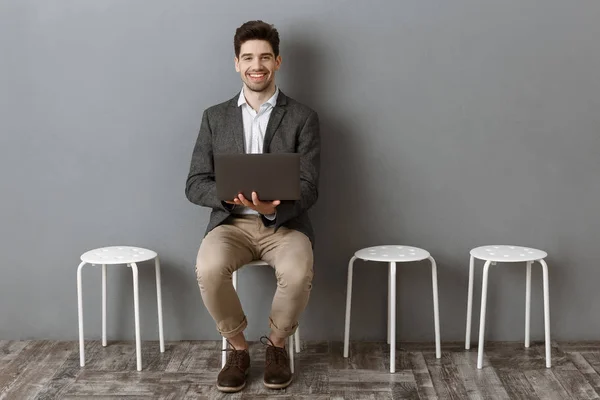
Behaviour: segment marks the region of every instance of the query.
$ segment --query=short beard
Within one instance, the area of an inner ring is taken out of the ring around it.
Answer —
[[[247,88],[252,91],[254,92],[261,93],[267,91],[271,86],[271,82],[269,82],[264,86],[257,86],[251,83],[245,82]]]

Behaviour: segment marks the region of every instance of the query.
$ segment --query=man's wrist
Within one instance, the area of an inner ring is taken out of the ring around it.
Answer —
[[[274,209],[273,213],[267,214],[261,214],[267,219],[272,221],[276,219],[277,212]]]

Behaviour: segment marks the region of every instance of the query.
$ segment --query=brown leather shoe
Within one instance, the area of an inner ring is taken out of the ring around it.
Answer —
[[[229,352],[227,360],[225,365],[218,375],[217,380],[217,389],[220,391],[230,393],[241,391],[245,387],[250,365],[250,359],[248,350],[236,350],[230,345],[232,349],[223,350]]]
[[[261,342],[267,346],[266,351],[266,361],[264,375],[264,384],[267,388],[274,389],[282,389],[288,387],[292,381],[292,375],[289,363],[289,357],[286,349],[284,348],[274,346],[273,342],[269,338],[265,336],[261,338]]]

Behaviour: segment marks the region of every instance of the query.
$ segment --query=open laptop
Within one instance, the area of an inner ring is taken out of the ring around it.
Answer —
[[[300,155],[296,153],[265,153],[263,154],[218,154],[214,155],[215,178],[218,198],[222,201],[231,201],[241,192],[247,199],[251,199],[252,192],[255,191],[261,201],[288,200],[300,200]]]

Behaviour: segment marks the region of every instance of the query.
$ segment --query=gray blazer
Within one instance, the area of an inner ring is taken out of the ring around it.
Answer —
[[[318,197],[318,186],[320,166],[320,136],[318,115],[315,111],[286,96],[280,91],[277,99],[277,103],[272,111],[266,130],[263,148],[264,153],[300,153],[301,199],[297,201],[282,201],[277,208],[277,216],[275,222],[275,230],[282,226],[305,233],[314,247],[314,233],[307,212],[315,203]],[[212,208],[209,222],[205,234],[232,217],[229,206],[217,198],[214,171],[213,154],[228,153],[245,153],[243,123],[241,107],[237,106],[238,94],[230,100],[209,108],[204,111],[198,137],[194,148],[185,192],[188,199],[194,204]],[[271,221],[262,217],[265,226],[273,225]]]

